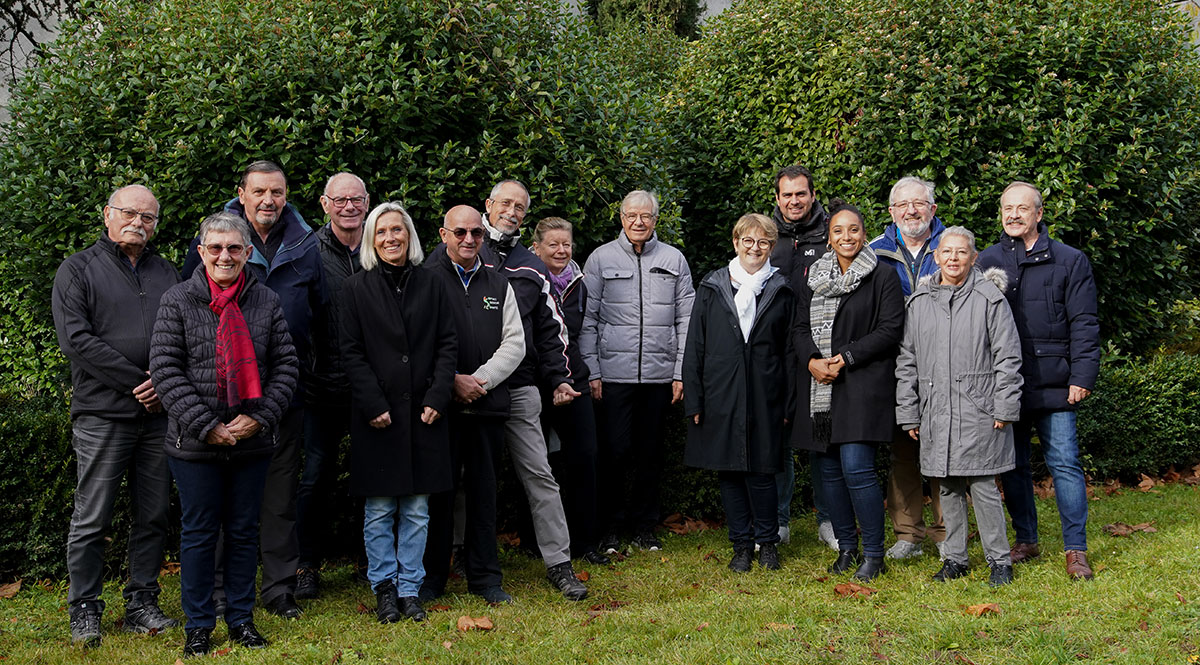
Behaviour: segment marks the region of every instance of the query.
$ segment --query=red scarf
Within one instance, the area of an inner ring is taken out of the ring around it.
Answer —
[[[216,334],[216,349],[215,356],[218,393],[223,397],[227,406],[237,406],[241,401],[263,397],[255,352],[250,334],[237,300],[242,288],[247,284],[244,271],[231,286],[223,289],[208,276],[211,298],[210,308],[219,318]]]

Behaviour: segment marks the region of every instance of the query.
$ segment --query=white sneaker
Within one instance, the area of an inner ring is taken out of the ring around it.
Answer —
[[[778,532],[780,539],[779,544],[790,544],[790,526],[779,526]]]
[[[818,528],[818,539],[834,551],[838,551],[838,542],[833,529],[832,525],[830,521],[824,521],[819,523]]]
[[[918,544],[903,540],[899,540],[886,552],[885,556],[892,559],[901,560],[919,557],[923,555],[923,551],[920,545]]]

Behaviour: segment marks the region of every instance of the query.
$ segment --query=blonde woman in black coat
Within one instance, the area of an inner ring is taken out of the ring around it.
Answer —
[[[778,546],[776,475],[781,469],[788,404],[787,345],[793,313],[793,294],[785,279],[768,261],[778,237],[777,227],[764,215],[748,214],[739,219],[733,230],[733,245],[737,255],[728,266],[709,273],[697,288],[683,362],[684,408],[690,421],[684,459],[686,465],[717,471],[734,555],[728,567],[736,572],[748,572],[751,567],[755,543],[760,546],[759,564],[770,570],[779,569]]]
[[[451,305],[442,283],[417,265],[424,259],[411,217],[398,202],[378,205],[366,219],[360,260],[364,270],[347,279],[342,290],[342,355],[352,394],[350,486],[352,493],[365,496],[364,536],[368,562],[368,578],[377,597],[377,619],[384,624],[406,617],[419,622],[426,617],[417,597],[424,576],[423,559],[428,529],[429,495],[452,488],[448,431],[443,416],[450,408],[457,350]]]

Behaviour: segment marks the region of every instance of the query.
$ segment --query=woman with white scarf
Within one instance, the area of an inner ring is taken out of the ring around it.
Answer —
[[[779,234],[775,225],[764,215],[748,214],[737,220],[731,239],[737,256],[726,266],[708,274],[697,289],[683,361],[684,403],[689,425],[684,464],[717,471],[733,553],[729,567],[736,572],[750,571],[756,543],[760,548],[759,564],[770,571],[780,568],[775,475],[782,469],[785,423],[789,413],[787,348],[794,306],[794,295],[786,281],[768,261]]]
[[[809,370],[798,374],[792,446],[813,452],[839,548],[839,556],[829,570],[839,574],[855,569],[854,577],[866,582],[884,572],[884,522],[883,499],[875,469],[876,447],[893,437],[895,389],[894,369],[904,324],[904,298],[895,270],[880,264],[869,246],[861,213],[854,207],[838,201],[830,201],[829,251],[809,268],[807,286],[799,294],[792,341],[800,365]],[[859,528],[862,536],[863,552],[858,550]]]

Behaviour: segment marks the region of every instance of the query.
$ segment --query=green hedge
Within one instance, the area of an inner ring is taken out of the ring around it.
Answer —
[[[728,231],[746,210],[771,210],[774,170],[799,161],[814,170],[819,198],[840,197],[862,207],[872,231],[882,230],[890,186],[901,176],[913,173],[937,183],[938,213],[946,223],[970,227],[985,245],[999,235],[998,197],[1010,180],[1028,180],[1043,189],[1052,236],[1086,251],[1096,268],[1104,337],[1132,351],[1153,348],[1169,324],[1168,306],[1194,292],[1200,215],[1200,58],[1186,31],[1183,14],[1157,0],[1050,0],[1042,3],[999,0],[744,0],[705,24],[705,36],[690,49],[669,100],[673,132],[681,144],[674,168],[687,194],[685,236],[693,259],[709,268],[729,256]]]

